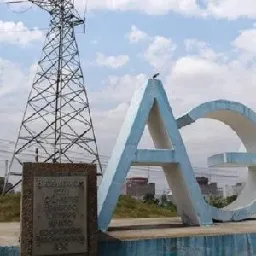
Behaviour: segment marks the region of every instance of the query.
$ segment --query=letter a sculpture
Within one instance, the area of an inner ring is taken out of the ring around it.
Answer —
[[[172,110],[167,98],[166,93],[160,80],[154,79],[150,79],[147,84],[136,91],[133,97],[123,125],[121,130],[98,191],[98,221],[99,229],[105,231],[108,227],[118,200],[118,198],[130,167],[136,165],[157,166],[161,166],[165,174],[168,183],[172,191],[179,215],[182,219],[183,223],[189,225],[211,225],[213,220],[224,221],[238,221],[256,217],[256,205],[255,201],[256,195],[256,114],[250,109],[240,103],[221,100],[205,103],[201,105],[182,117],[176,120],[173,115]],[[208,159],[209,166],[222,167],[229,166],[248,166],[248,182],[235,202],[224,208],[220,209],[211,206],[204,200],[180,133],[179,129],[194,122],[200,118],[209,118],[218,120],[230,126],[237,134],[247,149],[247,153],[225,153],[212,156]],[[148,128],[154,143],[155,149],[137,149],[138,144],[143,133],[144,128],[147,123]]]

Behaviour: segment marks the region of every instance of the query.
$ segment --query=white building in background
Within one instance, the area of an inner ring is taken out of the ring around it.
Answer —
[[[239,168],[238,174],[239,178],[239,182],[242,182],[243,183],[247,181],[248,173],[248,172],[247,168]],[[239,151],[240,153],[247,152],[243,144],[242,143],[239,149]]]
[[[225,198],[229,196],[235,195],[239,195],[244,185],[247,180],[248,174],[247,168],[237,168],[238,170],[238,175],[239,183],[237,183],[234,185],[232,185],[228,184],[223,187],[223,195]],[[238,151],[241,152],[246,152],[246,150],[243,144],[242,143]]]
[[[235,195],[239,195],[244,185],[244,183],[237,183],[234,185],[225,185],[223,189],[223,195],[225,198],[231,196]]]
[[[234,194],[233,191],[232,186],[230,185],[225,185],[223,189],[223,194],[224,198],[231,196]]]
[[[173,202],[173,195],[171,190],[168,190],[167,193],[167,201]]]

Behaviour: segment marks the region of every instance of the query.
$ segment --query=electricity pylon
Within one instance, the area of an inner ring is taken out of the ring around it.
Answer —
[[[5,187],[11,175],[18,176],[22,176],[22,171],[13,170],[12,166],[15,161],[22,165],[23,161],[33,161],[59,163],[60,162],[78,162],[78,155],[82,162],[98,163],[101,171],[102,168],[100,163],[95,134],[92,122],[88,98],[84,84],[84,78],[80,64],[78,46],[75,38],[74,27],[84,24],[84,20],[80,18],[78,13],[75,9],[72,0],[47,0],[36,1],[30,0],[30,1],[49,13],[51,17],[50,23],[43,49],[41,58],[38,64],[38,69],[34,79],[17,139],[13,156],[10,162],[9,170],[5,178],[4,194],[6,192]],[[18,185],[21,181],[20,179],[14,186]]]

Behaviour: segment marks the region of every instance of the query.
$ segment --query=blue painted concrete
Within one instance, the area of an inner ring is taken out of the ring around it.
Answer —
[[[240,235],[214,236],[182,237],[184,238],[166,238],[150,240],[124,241],[107,242],[105,241],[100,243],[98,256],[139,256],[143,255],[158,256],[183,256],[187,255],[202,256],[252,256],[256,255],[256,234],[242,234]]]
[[[187,114],[177,119],[177,123],[180,128],[186,125],[190,125],[193,122],[200,118],[207,118],[207,114],[213,113],[217,111],[224,110],[226,110],[239,114],[245,118],[249,120],[250,120],[256,124],[256,114],[253,110],[238,102],[223,100],[217,100],[215,101],[207,102],[203,103],[196,107]]]
[[[207,159],[208,165],[210,167],[215,167],[229,165],[240,167],[256,166],[256,154],[254,153],[248,153],[230,152],[226,152],[228,153],[217,154],[212,156]]]
[[[248,140],[248,132],[250,137],[255,137],[256,127],[256,113],[251,109],[240,103],[231,101],[221,100],[217,100],[215,101],[207,102],[200,105],[191,110],[189,113],[177,119],[177,126],[180,128],[191,124],[197,120],[203,118],[214,119],[220,121],[229,126],[233,131],[237,133],[238,137],[240,138],[249,153],[249,149],[256,146],[253,140]],[[226,119],[222,117],[217,114],[215,114],[219,112],[229,112],[226,116],[233,115],[234,118]],[[253,132],[254,134],[250,134]]]
[[[186,194],[189,206],[185,203],[185,208],[179,210],[184,223],[205,225],[212,224],[211,212],[209,211],[209,207],[202,197],[200,188],[197,182],[186,150],[170,105],[169,104],[166,93],[160,80],[149,79],[148,84],[136,91],[132,99],[130,106],[113,151],[98,191],[98,223],[99,229],[106,231],[111,220],[123,184],[137,151],[137,146],[142,135],[150,113],[154,103],[158,104],[159,110],[168,134],[175,151],[175,157],[182,173],[182,182],[187,185],[181,193]],[[181,190],[184,185],[182,183]],[[191,212],[188,215],[187,211]]]
[[[176,162],[178,167],[177,171],[181,173],[180,177],[175,177],[179,183],[178,185],[184,190],[182,192],[185,196],[186,202],[181,203],[178,199],[179,195],[175,194],[179,213],[182,219],[183,223],[189,224],[206,225],[212,224],[212,219],[223,221],[237,221],[242,220],[254,215],[256,212],[256,204],[255,199],[249,204],[236,210],[218,209],[211,206],[206,203],[201,193],[200,187],[196,181],[194,172],[180,133],[179,129],[194,122],[200,118],[210,118],[219,120],[230,126],[238,135],[248,151],[252,153],[256,151],[256,133],[256,115],[252,110],[237,102],[233,102],[222,100],[204,103],[197,107],[181,118],[175,120],[164,89],[160,80],[154,80],[150,79],[147,84],[139,89],[132,98],[131,104],[110,159],[101,184],[98,191],[98,221],[99,229],[106,231],[113,214],[121,189],[131,165],[135,161],[136,164],[144,164],[147,159],[154,159],[155,162],[166,164],[167,160]],[[146,151],[138,151],[137,146],[142,135],[150,112],[156,102],[162,119],[169,137],[172,143],[173,149],[167,159],[166,152]],[[222,112],[226,115],[217,115]],[[247,138],[249,132],[251,137]]]
[[[158,166],[165,165],[163,164],[177,163],[176,159],[175,158],[175,152],[174,150],[160,149],[149,150],[145,149],[143,150],[137,150],[135,154],[134,158],[132,162],[132,165],[143,165]]]
[[[0,256],[20,256],[20,249],[17,247],[1,247],[0,245]]]
[[[152,85],[152,80],[147,87],[147,84],[136,91],[127,114],[130,118],[126,118],[121,129],[118,139],[114,148],[106,170],[105,170],[102,181],[98,190],[98,224],[101,230],[106,230],[112,217],[120,193],[126,177],[137,149],[137,145],[143,133],[144,128],[147,122],[147,118],[154,102],[154,97],[149,92]],[[146,95],[150,96],[145,101]]]
[[[237,235],[213,236],[183,237],[181,238],[167,238],[143,240],[123,241],[116,240],[112,241],[100,241],[98,244],[98,256],[142,256],[146,255],[151,256],[183,256],[187,255],[204,256],[252,256],[256,255],[256,234],[235,234]],[[16,256],[20,255],[19,248],[12,247],[0,247],[0,256]]]

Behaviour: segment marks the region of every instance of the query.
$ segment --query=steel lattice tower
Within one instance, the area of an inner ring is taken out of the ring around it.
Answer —
[[[14,162],[17,161],[21,164],[25,161],[35,161],[35,151],[38,151],[39,162],[78,162],[78,156],[85,162],[97,162],[101,170],[95,135],[93,127],[88,99],[84,84],[84,78],[80,64],[78,47],[76,42],[74,28],[84,23],[75,9],[72,0],[48,0],[34,1],[30,1],[49,13],[51,17],[50,23],[43,49],[41,58],[38,64],[38,68],[27,103],[26,108],[21,125],[13,156],[10,162],[9,171],[6,176],[5,181],[5,188],[10,175],[21,176],[22,171],[18,172],[12,168]]]

